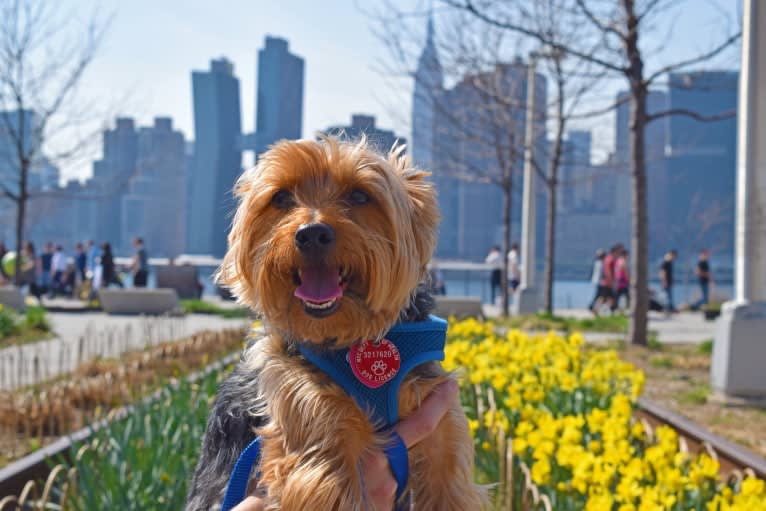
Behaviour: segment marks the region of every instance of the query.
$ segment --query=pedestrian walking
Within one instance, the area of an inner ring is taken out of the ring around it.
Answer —
[[[102,244],[101,251],[101,283],[99,287],[109,287],[110,284],[114,284],[121,288],[125,286],[117,273],[113,257],[110,243],[106,242]]]
[[[23,244],[20,274],[20,287],[28,286],[28,290],[29,294],[35,296],[39,304],[42,305],[42,293],[38,282],[41,271],[41,266],[40,261],[36,256],[34,245],[32,242],[28,241]]]
[[[44,293],[50,293],[52,273],[51,269],[52,267],[52,259],[54,252],[53,242],[47,241],[44,246],[43,251],[40,257],[41,261],[41,280],[40,284]]]
[[[5,272],[3,265],[1,264],[3,259],[5,255],[8,251],[3,241],[0,241],[0,285],[4,285],[10,280],[8,276]]]
[[[87,254],[84,247],[82,243],[78,242],[75,247],[75,267],[79,278],[81,282],[86,282],[87,258]]]
[[[710,257],[710,252],[708,249],[704,249],[700,252],[698,262],[695,271],[700,288],[701,298],[691,306],[693,310],[697,310],[704,305],[708,305],[709,301],[710,286],[713,284],[713,280],[709,261]]]
[[[502,258],[501,251],[499,246],[493,246],[490,251],[485,260],[485,263],[491,266],[490,274],[491,298],[490,303],[495,304],[496,296],[499,296],[498,292],[501,288],[502,278],[502,267],[503,263]]]
[[[589,306],[589,310],[593,311],[600,297],[604,294],[602,289],[601,282],[603,278],[604,264],[603,264],[606,254],[603,249],[597,249],[593,262],[591,278],[591,283],[594,287],[595,291],[594,296]]]
[[[597,299],[592,311],[595,315],[599,315],[599,312],[605,304],[611,311],[613,308],[615,293],[615,268],[617,259],[623,248],[623,244],[616,244],[611,247],[609,253],[605,255],[601,274],[600,285],[600,295]]]
[[[662,287],[666,295],[666,314],[670,314],[676,311],[673,299],[674,271],[674,267],[673,264],[677,256],[677,250],[670,250],[664,257],[660,272],[660,279]]]
[[[620,255],[617,257],[615,265],[615,294],[614,301],[612,305],[612,312],[616,311],[620,306],[620,300],[624,295],[626,303],[626,308],[630,308],[630,295],[629,288],[630,282],[629,265],[628,258],[629,254],[627,250],[622,248]]]
[[[101,255],[100,250],[93,240],[88,240],[87,245],[87,265],[88,271],[93,272],[95,271],[97,266],[100,265],[100,257]]]
[[[510,289],[510,294],[515,294],[520,284],[520,279],[519,248],[518,243],[513,243],[507,257],[508,257],[508,277]]]
[[[142,238],[138,237],[133,240],[133,245],[136,251],[131,264],[131,270],[133,274],[133,287],[146,287],[148,278],[148,257]]]
[[[51,275],[51,284],[49,294],[49,298],[54,298],[57,293],[64,293],[63,284],[63,277],[67,267],[67,259],[63,249],[62,245],[57,245],[55,251],[52,256],[50,273]]]

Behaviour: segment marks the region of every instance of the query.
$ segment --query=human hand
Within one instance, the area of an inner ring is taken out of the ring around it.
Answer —
[[[394,429],[400,436],[408,449],[428,437],[436,428],[449,409],[458,392],[457,382],[453,380],[448,380],[435,388],[418,409],[411,415],[397,424]],[[393,509],[397,485],[388,465],[388,461],[384,453],[378,450],[369,452],[362,458],[362,473],[364,478],[367,501],[373,505],[373,509],[380,511]],[[264,507],[262,499],[254,497],[248,497],[231,511],[263,511]]]

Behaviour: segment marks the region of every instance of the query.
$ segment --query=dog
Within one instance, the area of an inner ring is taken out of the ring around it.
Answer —
[[[423,284],[435,246],[439,216],[435,191],[425,172],[412,167],[400,145],[384,157],[363,138],[355,143],[324,136],[320,140],[280,141],[261,156],[257,165],[243,174],[234,189],[239,203],[229,237],[229,247],[217,277],[240,301],[262,315],[266,334],[246,347],[241,363],[221,386],[210,415],[201,454],[187,500],[187,511],[215,509],[221,502],[229,475],[241,451],[259,434],[263,440],[257,481],[250,479],[250,489],[263,497],[266,510],[368,511],[358,464],[367,450],[384,447],[390,438],[343,389],[302,355],[305,349],[330,351],[352,347],[362,340],[379,340],[395,324],[427,320],[434,303]],[[472,481],[474,447],[464,413],[457,398],[431,436],[409,450],[408,497],[418,511],[473,511],[485,508],[485,491]],[[399,386],[398,415],[406,418],[438,384],[450,377],[437,362],[427,362],[410,371]]]

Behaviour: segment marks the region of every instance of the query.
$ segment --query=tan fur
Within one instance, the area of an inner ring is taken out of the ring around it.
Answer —
[[[240,202],[229,238],[229,247],[218,279],[231,288],[239,300],[263,314],[270,335],[246,355],[246,362],[259,372],[260,396],[254,396],[254,406],[264,407],[270,422],[257,433],[264,436],[260,486],[265,489],[268,510],[367,510],[359,463],[367,449],[381,448],[388,439],[371,425],[366,415],[343,390],[303,358],[290,354],[290,339],[319,343],[335,338],[338,346],[347,346],[360,339],[377,338],[396,322],[421,278],[435,246],[438,211],[433,188],[425,179],[427,173],[413,169],[397,148],[386,159],[368,148],[364,140],[353,145],[326,137],[319,141],[280,142],[262,157],[258,165],[240,178],[236,192]],[[410,450],[411,483],[417,510],[461,511],[482,509],[483,493],[472,481],[473,448],[464,414],[457,400],[434,434]],[[336,230],[336,249],[327,256],[328,264],[350,269],[351,278],[339,308],[332,316],[320,320],[304,312],[301,302],[292,295],[296,287],[291,278],[302,262],[293,240],[299,225],[312,222],[324,222]],[[449,376],[435,363],[404,380],[400,393],[400,417],[409,416],[436,385]],[[296,203],[291,209],[276,209],[270,201],[279,189],[293,193]],[[345,198],[355,187],[363,190],[373,199],[369,204],[354,207]]]

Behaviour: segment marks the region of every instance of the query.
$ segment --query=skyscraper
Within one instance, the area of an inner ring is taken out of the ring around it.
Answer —
[[[524,140],[526,127],[527,65],[523,61],[498,65],[493,70],[465,77],[453,87],[440,92],[434,115],[433,179],[437,187],[442,218],[437,249],[437,257],[482,260],[490,246],[500,243],[502,232],[502,190],[497,184],[504,172],[510,174],[514,189],[511,215],[515,238],[520,235],[522,174]],[[545,169],[545,131],[546,79],[539,73],[536,79],[536,154],[539,165]],[[543,201],[538,201],[538,250],[542,250],[543,242],[545,206]],[[502,98],[488,103],[487,96]],[[538,188],[538,193],[544,193],[544,189]]]
[[[73,186],[72,192],[92,194],[94,206],[98,212],[95,232],[90,233],[91,237],[110,242],[116,250],[129,250],[124,241],[122,234],[122,209],[120,205],[122,195],[127,192],[129,180],[135,174],[138,146],[138,135],[133,118],[117,118],[115,128],[103,131],[102,159],[93,162],[93,175],[84,191]]]
[[[154,122],[154,126],[140,128],[138,136],[138,153],[136,173],[131,179],[128,192],[122,199],[122,223],[123,243],[137,237],[142,237],[153,255],[173,257],[184,252],[185,215],[186,207],[185,170],[186,161],[184,137],[181,132],[173,130],[171,118],[157,117]]]
[[[226,240],[234,207],[232,192],[234,184],[241,171],[241,151],[240,147],[241,125],[239,80],[235,77],[233,64],[225,58],[210,61],[210,71],[193,71],[192,77],[195,135],[195,149],[194,164],[191,174],[190,192],[191,202],[187,207],[188,215],[186,244],[188,253],[221,256],[226,252]]]
[[[433,165],[433,154],[435,147],[434,139],[435,133],[435,116],[439,98],[443,85],[443,76],[434,39],[433,17],[429,15],[427,27],[426,42],[418,63],[415,80],[412,110],[412,135],[413,145],[411,151],[415,164],[426,169],[431,169]]]
[[[369,143],[379,151],[385,153],[389,151],[395,143],[406,145],[406,139],[403,137],[399,137],[392,131],[380,129],[375,124],[375,117],[371,115],[357,114],[353,114],[351,124],[347,126],[332,126],[327,128],[324,132],[330,135],[343,136],[352,140],[358,139],[364,134],[367,138]]]
[[[256,154],[264,152],[268,146],[281,139],[297,139],[302,137],[303,96],[304,82],[304,60],[288,51],[288,40],[267,36],[265,42],[265,47],[258,52],[257,98],[256,123]]]
[[[696,253],[700,248],[710,247],[716,256],[734,257],[734,200],[736,185],[736,142],[737,138],[736,117],[738,89],[738,73],[730,71],[701,71],[699,72],[675,73],[669,75],[669,107],[674,110],[686,110],[705,116],[731,114],[728,118],[712,122],[700,121],[684,115],[676,115],[668,118],[669,134],[667,149],[667,190],[668,196],[666,218],[670,228],[667,233],[668,243],[683,251]]]

